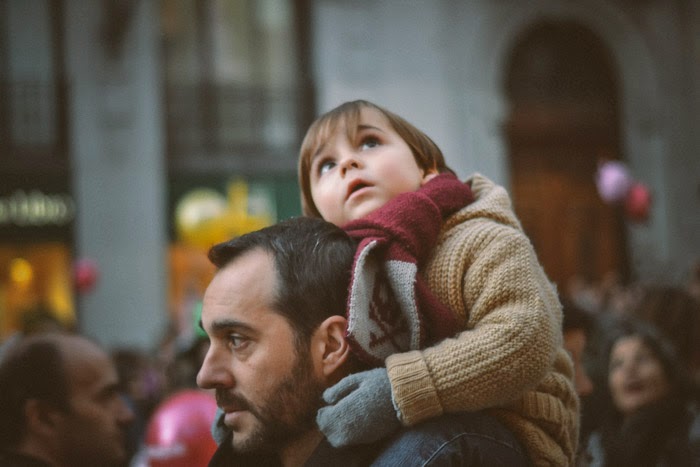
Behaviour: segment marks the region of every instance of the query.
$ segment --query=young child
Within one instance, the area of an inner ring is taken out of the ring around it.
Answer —
[[[572,465],[577,446],[578,428],[578,401],[572,381],[572,363],[562,345],[561,308],[555,289],[544,274],[532,246],[515,215],[506,191],[477,173],[465,183],[458,181],[446,164],[440,150],[430,138],[402,118],[365,100],[345,103],[318,118],[308,129],[300,150],[299,176],[304,214],[322,218],[343,227],[360,241],[352,283],[348,334],[359,355],[369,362],[385,359],[383,367],[352,375],[323,394],[328,405],[320,410],[316,421],[330,442],[337,446],[371,441],[402,425],[409,426],[445,413],[487,410],[517,436],[534,465]],[[375,296],[374,282],[400,277],[403,284],[394,284],[391,290],[404,313],[401,319],[366,302],[386,298],[387,290]],[[387,398],[393,402],[393,423],[387,423]],[[374,251],[381,251],[380,260],[372,260]]]

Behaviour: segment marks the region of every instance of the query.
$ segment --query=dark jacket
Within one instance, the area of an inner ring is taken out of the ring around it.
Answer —
[[[347,467],[364,467],[371,464],[384,446],[380,443],[342,448],[334,448],[324,439],[314,451],[311,456],[304,465],[305,467],[322,466]],[[264,452],[240,454],[233,451],[231,442],[229,440],[220,444],[217,450],[209,463],[209,467],[228,467],[234,465],[238,467],[279,467],[281,464],[275,453]]]

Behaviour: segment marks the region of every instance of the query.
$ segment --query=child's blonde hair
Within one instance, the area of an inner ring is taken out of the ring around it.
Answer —
[[[409,146],[419,167],[424,171],[453,172],[446,164],[442,153],[438,146],[423,132],[399,116],[373,103],[363,100],[358,100],[344,103],[322,115],[311,124],[302,142],[298,164],[298,178],[301,191],[301,202],[304,215],[315,217],[322,217],[312,199],[310,177],[312,158],[320,146],[336,131],[339,126],[344,124],[347,131],[347,138],[354,142],[362,108],[371,108],[377,110],[385,116],[392,128]]]

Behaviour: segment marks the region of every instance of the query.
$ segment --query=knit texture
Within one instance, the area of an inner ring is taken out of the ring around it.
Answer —
[[[573,365],[562,345],[561,308],[555,288],[546,277],[531,245],[514,214],[506,191],[477,173],[470,181],[475,201],[448,218],[441,231],[432,257],[423,270],[429,287],[441,302],[449,306],[459,323],[462,332],[427,349],[391,355],[386,360],[395,403],[405,425],[411,425],[446,412],[490,410],[512,430],[524,445],[534,465],[564,466],[573,464],[577,445],[579,424],[578,415],[579,402],[573,386]]]
[[[382,365],[386,357],[394,353],[418,349],[458,332],[458,322],[453,313],[434,296],[419,273],[419,268],[428,260],[440,232],[444,219],[472,201],[471,189],[452,174],[446,173],[435,177],[415,192],[403,193],[363,218],[351,222],[342,227],[359,242],[353,266],[348,303],[348,339],[352,348],[364,361],[375,366]]]

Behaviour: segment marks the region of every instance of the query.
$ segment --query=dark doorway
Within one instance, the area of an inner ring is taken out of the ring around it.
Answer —
[[[597,281],[610,272],[618,273],[624,281],[628,276],[628,265],[623,216],[619,210],[602,202],[596,190],[595,175],[600,160],[621,158],[617,76],[608,50],[592,32],[583,26],[569,22],[545,22],[534,26],[523,33],[513,49],[506,76],[506,92],[512,108],[505,125],[505,135],[509,150],[512,193],[516,211],[549,277],[563,289],[574,277],[590,281]]]

